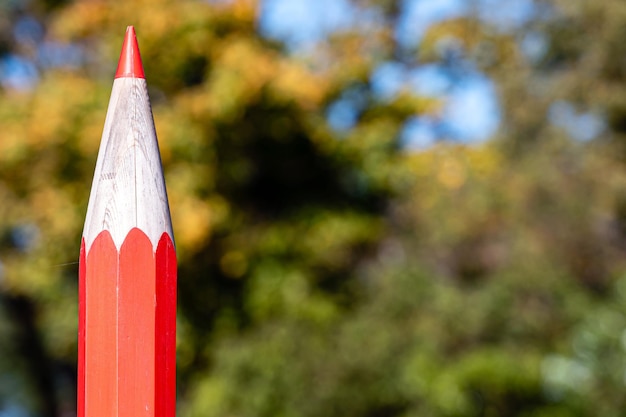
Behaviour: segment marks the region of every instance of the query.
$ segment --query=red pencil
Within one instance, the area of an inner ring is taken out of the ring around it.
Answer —
[[[133,26],[127,28],[109,103],[88,206],[80,253],[79,286],[78,417],[175,417],[176,256],[167,197],[156,136],[144,73]]]

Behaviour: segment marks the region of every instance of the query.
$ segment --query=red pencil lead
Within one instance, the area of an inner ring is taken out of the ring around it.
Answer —
[[[145,76],[137,41],[135,31],[133,26],[128,26],[125,37],[116,73],[115,78],[129,77],[134,78],[145,78]]]

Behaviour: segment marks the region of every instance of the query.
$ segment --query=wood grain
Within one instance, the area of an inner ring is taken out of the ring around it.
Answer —
[[[162,234],[167,233],[174,242],[168,203],[161,165],[160,155],[149,101],[145,79],[126,77],[115,79],[106,119],[96,166],[83,234],[87,252],[98,234],[103,230],[109,231],[115,244],[119,249],[121,243],[132,228],[137,227],[146,233],[155,249]]]

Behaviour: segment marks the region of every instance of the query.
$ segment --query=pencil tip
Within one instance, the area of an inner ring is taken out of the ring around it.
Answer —
[[[136,78],[145,78],[145,76],[137,42],[135,31],[133,26],[128,26],[127,29],[116,73],[114,78],[121,78],[125,77]]]

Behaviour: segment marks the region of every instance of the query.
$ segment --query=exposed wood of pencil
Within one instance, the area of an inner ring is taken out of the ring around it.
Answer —
[[[136,227],[143,231],[149,236],[152,243],[156,245],[162,233],[172,234],[167,197],[162,173],[158,146],[152,118],[145,79],[126,77],[115,79],[106,119],[90,197],[83,236],[88,250],[96,236],[103,230],[109,230],[118,249],[131,228]]]

